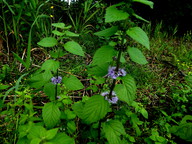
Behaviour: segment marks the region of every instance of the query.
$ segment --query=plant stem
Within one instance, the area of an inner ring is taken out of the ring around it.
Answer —
[[[122,36],[122,39],[119,51],[116,63],[116,67],[115,71],[118,72],[119,70],[120,64],[120,60],[123,48],[123,45],[125,37],[125,31]],[[112,96],[112,93],[115,86],[116,80],[117,79],[113,79],[113,82],[110,89],[109,97],[111,100]]]
[[[56,99],[57,95],[57,90],[58,84],[56,84],[55,90],[55,94],[54,101]],[[58,78],[58,68],[57,71],[56,77]]]

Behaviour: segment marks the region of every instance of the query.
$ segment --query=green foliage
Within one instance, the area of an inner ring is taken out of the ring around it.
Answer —
[[[106,3],[87,0],[84,2],[73,3],[71,6],[64,8],[65,2],[61,5],[55,1],[51,2],[47,7],[55,7],[59,5],[63,10],[62,16],[66,10],[71,21],[71,25],[65,16],[65,23],[54,18],[49,18],[49,24],[53,28],[41,34],[38,28],[46,26],[40,22],[41,18],[46,18],[47,15],[36,16],[31,19],[33,23],[29,25],[27,56],[23,58],[19,57],[20,53],[15,53],[14,56],[26,69],[21,66],[21,74],[14,72],[11,80],[7,81],[10,71],[9,66],[3,66],[0,73],[0,90],[2,91],[0,95],[1,122],[0,126],[3,132],[0,136],[0,143],[16,143],[21,144],[25,143],[38,144],[64,144],[86,143],[90,144],[103,143],[116,144],[139,143],[148,143],[146,144],[160,143],[164,144],[168,143],[175,144],[177,139],[191,142],[191,116],[188,115],[191,109],[190,62],[175,55],[171,47],[160,38],[151,45],[146,32],[136,25],[138,21],[131,18],[136,18],[146,22],[148,21],[133,12],[132,5],[137,2],[153,7],[153,2],[146,0],[132,0],[115,4],[108,7]],[[159,58],[167,58],[173,56],[173,66],[168,71]],[[14,6],[9,3],[3,1],[3,8],[7,7],[9,13],[14,14],[18,13]],[[40,9],[45,2],[37,1],[31,1],[31,6],[35,11]],[[36,49],[48,52],[42,56],[41,53],[31,55]],[[38,55],[41,60],[36,64],[33,60]],[[11,82],[15,77],[19,77],[16,82]],[[177,121],[184,116],[186,115],[179,124]],[[33,40],[35,34],[39,35]],[[74,8],[81,9],[79,12]],[[98,49],[92,50],[93,46]],[[165,46],[170,47],[164,50]],[[90,39],[86,39],[87,34]],[[190,53],[185,57],[190,57]],[[98,39],[95,41],[90,41],[94,39]],[[43,12],[47,14],[47,10]],[[152,51],[148,51],[151,47]],[[148,63],[151,65],[143,65]]]
[[[192,116],[190,115],[185,115],[181,121],[178,126],[173,126],[170,128],[170,132],[177,136],[181,137],[180,138],[190,142],[192,142],[192,124],[191,122],[187,122],[187,121],[192,120]]]
[[[116,52],[112,46],[110,46],[106,45],[108,46],[103,46],[96,51],[94,55],[92,65],[100,65],[104,63],[107,63],[113,61],[113,59],[112,59],[116,54]],[[107,56],[106,54],[107,52]]]
[[[105,98],[99,95],[94,95],[96,96],[92,96],[89,100],[86,101],[84,105],[80,103],[74,104],[73,107],[74,112],[87,124],[88,124],[99,121],[100,120],[105,117],[105,116],[109,110],[109,103],[104,99]]]
[[[73,54],[81,56],[84,56],[84,52],[82,48],[79,44],[74,41],[68,41],[68,42],[64,44],[64,46],[65,50]]]
[[[148,49],[150,49],[149,43],[149,39],[147,35],[141,28],[137,27],[132,27],[134,28],[129,28],[126,32],[129,37],[130,35],[130,37],[144,46]]]
[[[148,63],[144,55],[143,54],[138,48],[128,47],[128,50],[127,50],[132,61],[133,61],[139,64],[147,64]]]
[[[113,26],[111,27],[106,29],[95,33],[94,34],[98,36],[109,37],[116,33],[118,29],[118,27],[117,26]]]
[[[74,76],[71,75],[68,79],[66,76],[63,80],[63,82],[65,86],[68,90],[79,90],[84,88],[83,84],[81,83],[79,79]]]
[[[119,10],[118,11],[117,6],[120,6],[124,4],[125,3],[119,3],[119,4],[111,6],[106,9],[105,20],[106,23],[114,22],[118,21],[125,20],[129,17],[129,14],[128,13],[121,10]]]
[[[110,144],[122,144],[122,141],[120,137],[121,135],[125,135],[126,133],[124,128],[121,122],[117,120],[109,120],[108,122],[102,123],[103,133],[104,131],[105,136],[107,139],[109,143]]]
[[[57,39],[56,39],[52,37],[47,37],[45,38],[44,38],[39,42],[37,44],[43,47],[52,47],[56,45],[57,45]]]
[[[58,106],[54,103],[52,102],[45,104],[42,110],[42,114],[44,122],[47,128],[52,128],[57,125],[60,119],[61,113]]]
[[[129,75],[128,75],[122,78],[122,80],[123,84],[117,84],[115,88],[115,93],[116,91],[118,98],[119,96],[119,99],[129,104],[130,106],[131,104],[135,98],[136,89],[136,85],[134,79]]]

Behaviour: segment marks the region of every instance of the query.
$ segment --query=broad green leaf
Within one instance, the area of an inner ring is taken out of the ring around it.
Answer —
[[[110,46],[103,46],[97,50],[93,57],[93,60],[92,65],[101,65],[101,64],[113,61],[113,58],[112,60],[113,56],[117,55],[116,54],[116,50],[115,52],[114,47]]]
[[[184,118],[183,118],[178,126],[174,126],[170,128],[170,132],[177,136],[181,137],[180,138],[190,142],[192,142],[192,123],[189,121],[192,121],[192,116],[190,115],[185,115]]]
[[[37,125],[34,126],[31,128],[27,137],[30,139],[41,138],[46,136],[46,129],[45,128],[41,126],[35,126]]]
[[[43,64],[41,68],[43,70],[48,71],[52,71],[56,73],[58,68],[59,68],[59,64],[61,64],[57,61],[53,60],[49,59],[51,60],[46,60]]]
[[[53,139],[56,135],[58,131],[58,128],[54,128],[56,129],[53,129],[46,131],[46,139],[49,140]]]
[[[141,51],[137,48],[132,47],[128,47],[128,50],[127,50],[130,57],[132,61],[133,61],[139,64],[147,64],[148,63],[145,57]]]
[[[46,72],[38,74],[37,74],[30,79],[30,86],[35,88],[39,88],[43,86],[48,82],[50,81],[51,77],[53,77],[52,73],[50,71],[46,71]]]
[[[73,54],[81,56],[84,56],[84,52],[82,48],[77,42],[73,41],[70,41],[64,44],[64,46],[65,50]]]
[[[76,131],[76,125],[74,121],[69,121],[67,124],[67,128],[69,133],[72,134]]]
[[[24,138],[18,138],[17,144],[26,144],[30,143],[30,140],[26,137],[22,137]]]
[[[58,43],[56,38],[52,37],[48,37],[44,38],[39,42],[37,44],[43,47],[55,47],[53,46],[57,45],[57,43]]]
[[[82,118],[86,124],[90,124],[91,123],[96,122],[101,119],[104,118],[107,113],[108,113],[109,109],[109,105],[108,101],[105,100],[103,96],[99,95],[95,95],[90,98],[90,99],[86,101],[84,107],[83,106]]]
[[[46,83],[44,86],[43,91],[49,98],[52,102],[53,99],[54,101],[56,97],[55,95],[55,91],[56,85],[54,85],[54,84],[50,82],[51,83]],[[57,87],[57,94],[61,93],[60,92],[60,87]]]
[[[134,137],[129,135],[130,134],[126,134],[126,137],[128,137],[129,141],[134,143],[135,142],[135,138]]]
[[[133,27],[131,28],[130,28],[126,31],[127,35],[131,37],[131,38],[144,46],[148,49],[150,49],[149,40],[149,39],[146,33],[139,27]]]
[[[70,31],[65,31],[66,36],[73,37],[79,37],[79,34],[74,33]]]
[[[144,0],[133,0],[133,2],[137,2],[150,6],[150,8],[153,8],[154,3],[152,1]]]
[[[120,137],[121,135],[125,135],[126,133],[124,127],[120,121],[116,120],[109,120],[109,121],[102,124],[103,131],[109,143],[110,144],[121,144],[121,140]]]
[[[63,23],[53,23],[52,26],[58,28],[64,29],[65,28],[65,24]]]
[[[107,8],[106,11],[105,18],[105,22],[108,23],[118,21],[127,19],[129,16],[129,14],[121,10],[118,10],[115,6],[111,6]]]
[[[66,116],[66,118],[67,120],[74,119],[76,116],[75,112],[68,109],[64,111],[64,112]]]
[[[127,75],[121,78],[123,83],[124,84],[118,84],[116,85],[114,90],[116,93],[119,99],[123,101],[128,103],[130,106],[131,104],[135,98],[136,89],[136,85],[134,79],[129,75]]]
[[[58,107],[55,103],[51,102],[50,103],[46,103],[43,108],[42,110],[42,114],[44,122],[47,128],[52,128],[57,125],[58,121],[59,123],[61,113]]]
[[[40,144],[41,140],[40,138],[35,138],[31,140],[30,144]]]
[[[83,116],[83,110],[84,106],[82,102],[76,102],[78,103],[74,103],[72,106],[72,108],[76,115],[80,118],[84,117]]]
[[[99,65],[88,68],[88,73],[96,76],[100,76],[101,77],[106,75],[108,71],[109,64],[108,63],[104,63],[104,64]]]
[[[71,75],[68,79],[67,77],[63,78],[63,80],[62,81],[68,90],[79,90],[84,88],[84,87],[80,80],[74,76]]]
[[[192,123],[184,123],[186,124],[181,124],[178,126],[174,126],[170,128],[170,132],[179,137],[182,139],[186,140],[187,141],[192,142]]]
[[[95,35],[100,36],[109,37],[116,33],[118,29],[118,27],[117,26],[113,26],[110,28],[108,28],[104,30],[94,33]]]
[[[49,141],[50,142],[52,142],[54,144],[75,144],[75,143],[74,139],[70,137],[64,133],[58,133],[54,138]]]
[[[148,111],[147,113],[146,109],[142,108],[141,111],[140,111],[143,116],[147,119],[148,119]]]
[[[66,35],[64,34],[66,33],[62,32],[56,30],[53,30],[52,33],[58,36],[61,36]]]

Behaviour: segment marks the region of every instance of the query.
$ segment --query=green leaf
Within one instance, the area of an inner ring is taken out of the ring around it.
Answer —
[[[103,133],[104,131],[105,136],[107,139],[109,143],[110,144],[121,144],[121,140],[120,137],[121,135],[125,135],[126,133],[124,127],[120,121],[116,120],[109,120],[108,122],[102,123]]]
[[[70,31],[65,31],[66,36],[73,37],[79,37],[79,34],[74,33]]]
[[[73,139],[64,133],[58,133],[53,139],[48,142],[52,142],[54,144],[75,144],[75,143],[74,139]]]
[[[134,13],[132,15],[136,17],[136,18],[145,22],[150,23],[149,21]]]
[[[135,98],[136,89],[136,85],[134,79],[129,75],[124,76],[126,77],[122,77],[122,80],[123,84],[118,84],[116,85],[114,90],[116,93],[119,99],[123,101],[128,103],[130,106],[131,104]]]
[[[7,85],[0,84],[0,90],[6,89],[11,86]]]
[[[50,53],[51,57],[56,58],[57,58],[61,57],[65,55],[64,51],[59,48],[58,49],[54,51],[50,51]]]
[[[41,140],[42,139],[36,138],[34,139],[32,139],[30,143],[31,144],[40,144]]]
[[[140,111],[143,116],[147,119],[148,119],[148,112],[143,108],[142,107],[141,111]]]
[[[76,131],[76,125],[74,121],[69,121],[67,124],[67,128],[69,133],[72,134]]]
[[[49,98],[52,102],[53,99],[54,101],[56,97],[55,95],[55,91],[56,85],[55,85],[50,82],[51,83],[46,83],[44,86],[43,91]],[[60,89],[61,88],[57,87],[57,93],[59,93]]]
[[[187,120],[190,121],[192,120],[192,116],[190,115],[185,115],[185,116],[181,121],[179,125],[180,126],[174,126],[170,128],[170,132],[177,136],[181,137],[180,138],[190,142],[192,142],[192,124],[191,122],[187,122]]]
[[[137,48],[132,47],[128,47],[128,50],[127,50],[130,57],[132,61],[133,61],[139,64],[147,64],[148,63],[145,57],[141,51]]]
[[[104,30],[94,33],[95,35],[100,36],[109,37],[116,33],[118,29],[118,27],[117,26],[113,26],[110,28],[108,28]]]
[[[30,139],[41,138],[45,137],[46,135],[46,129],[45,128],[41,126],[35,126],[37,125],[34,126],[31,128],[27,137]]]
[[[129,14],[121,10],[118,10],[115,6],[117,5],[115,5],[108,7],[106,10],[105,18],[105,22],[108,23],[118,21],[127,19],[129,16]]]
[[[72,74],[69,78],[65,77],[65,79],[64,77],[62,81],[68,90],[79,90],[84,88],[84,87],[80,80],[74,76]]]
[[[73,54],[81,56],[84,56],[84,52],[82,48],[77,42],[73,41],[70,41],[64,44],[64,46],[65,50]]]
[[[67,121],[68,120],[73,119],[76,117],[76,113],[75,115],[74,111],[72,111],[68,109],[64,111],[64,112],[66,116]]]
[[[44,38],[39,42],[37,44],[43,47],[55,47],[53,46],[57,45],[57,43],[58,43],[56,38],[52,37],[48,37]]]
[[[49,140],[53,139],[56,135],[58,131],[58,128],[54,128],[56,129],[53,129],[46,131],[46,139]]]
[[[102,77],[106,75],[108,73],[108,69],[109,65],[108,63],[103,63],[105,64],[102,64],[88,68],[88,73],[93,75]]]
[[[86,124],[90,124],[91,123],[96,122],[101,119],[105,117],[105,116],[109,110],[109,105],[108,101],[105,100],[103,96],[99,95],[96,95],[92,96],[89,100],[88,99],[85,103],[82,114],[82,117],[79,117],[83,119]]]
[[[81,118],[83,117],[83,110],[84,106],[82,102],[76,102],[78,103],[74,103],[72,106],[72,108],[76,115]]]
[[[58,28],[64,29],[65,28],[65,24],[63,23],[53,23],[52,26]]]
[[[38,88],[42,87],[43,86],[52,79],[50,78],[53,77],[53,76],[50,71],[46,71],[46,72],[38,74],[37,74],[31,78],[29,83],[31,87]]]
[[[43,70],[48,71],[52,71],[56,73],[58,68],[59,68],[59,64],[61,64],[57,61],[53,60],[49,59],[51,60],[46,60],[43,64],[41,68]]]
[[[97,50],[93,57],[93,60],[92,65],[101,65],[101,64],[113,61],[112,57],[116,55],[116,50],[115,52],[114,47],[110,46],[103,46]]]
[[[133,127],[136,131],[136,135],[139,136],[141,135],[141,131],[139,127],[138,126],[139,124],[140,126],[143,122],[139,120],[139,119],[136,114],[132,113],[131,116],[131,122],[133,126]]]
[[[17,53],[12,52],[14,56],[19,62],[23,64],[23,67],[24,65],[27,69],[28,67],[27,65],[26,62],[24,62],[24,60],[20,57],[18,56],[20,55],[15,54]]]
[[[149,43],[149,39],[146,33],[139,27],[132,27],[134,28],[129,28],[126,32],[129,37],[130,35],[130,37],[144,46],[148,49],[150,49]]]
[[[62,32],[56,30],[53,30],[52,33],[58,36],[61,36],[66,35],[64,34],[66,33]]]
[[[57,125],[58,121],[59,123],[61,113],[58,107],[55,103],[51,102],[50,103],[46,103],[43,108],[42,110],[42,114],[44,122],[47,128],[52,128]]]
[[[152,1],[144,0],[133,0],[133,2],[137,2],[150,6],[150,8],[153,8],[154,3]]]
[[[187,124],[178,125],[180,126],[175,126],[171,127],[170,132],[177,136],[181,137],[180,138],[190,142],[192,142],[192,123],[185,123]]]
[[[184,124],[187,123],[187,119],[188,121],[192,121],[192,115],[185,115],[181,121],[180,124]]]

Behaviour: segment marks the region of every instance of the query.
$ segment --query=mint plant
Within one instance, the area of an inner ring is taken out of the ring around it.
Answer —
[[[77,101],[69,96],[70,92],[84,89],[84,85],[77,77],[72,74],[68,76],[63,76],[60,69],[62,65],[61,57],[69,53],[73,55],[84,57],[86,56],[82,46],[78,43],[76,39],[79,35],[70,31],[71,26],[67,26],[63,23],[53,23],[53,36],[43,38],[43,39],[36,44],[46,48],[52,48],[51,55],[51,59],[45,61],[42,65],[29,80],[31,87],[41,90],[48,96],[48,101],[42,107],[42,117],[40,117],[38,123],[34,120],[21,124],[19,130],[19,138],[18,143],[26,142],[38,144],[39,143],[63,143],[67,144],[78,143],[105,143],[106,141],[110,144],[119,144],[136,142],[132,135],[139,136],[143,133],[139,127],[145,123],[139,119],[140,113],[144,118],[148,119],[148,114],[144,107],[135,101],[136,97],[136,83],[134,79],[126,70],[125,66],[129,59],[139,64],[147,64],[147,60],[140,49],[132,45],[130,41],[133,40],[148,49],[150,49],[149,40],[146,34],[141,28],[136,26],[131,20],[132,16],[145,21],[144,19],[134,13],[133,9],[131,8],[132,2],[139,2],[153,7],[153,3],[147,0],[133,0],[126,3],[122,2],[106,8],[105,21],[107,28],[94,34],[102,39],[105,38],[106,42],[95,53],[91,64],[87,66],[88,69],[87,74],[91,79],[102,80],[98,83],[102,86],[96,89],[94,94],[89,97],[80,95],[81,99]],[[133,133],[128,135],[127,131],[129,129],[133,129]],[[96,88],[99,85],[95,84]]]

